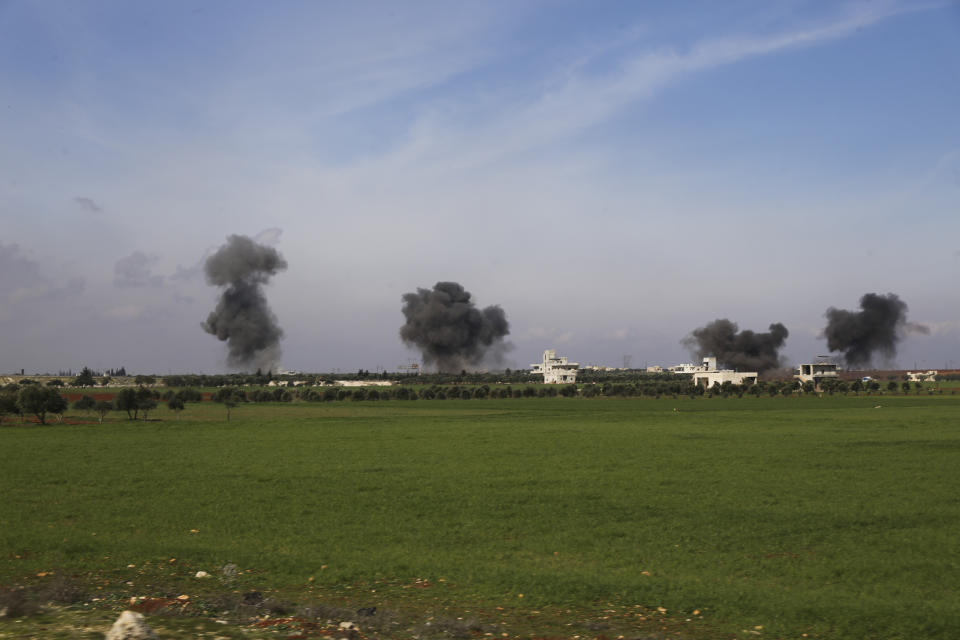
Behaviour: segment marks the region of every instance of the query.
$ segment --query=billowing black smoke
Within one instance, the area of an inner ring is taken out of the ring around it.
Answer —
[[[895,357],[898,343],[908,330],[928,334],[928,329],[922,325],[908,323],[906,318],[908,309],[907,305],[895,294],[880,295],[875,293],[868,293],[860,298],[860,311],[843,310],[830,307],[825,313],[828,323],[823,332],[829,351],[841,352],[847,364],[851,366],[860,366],[870,364],[875,354],[880,354],[884,359],[889,360]]]
[[[753,371],[762,372],[782,366],[779,352],[789,334],[787,328],[781,323],[770,324],[768,333],[756,333],[750,330],[738,331],[738,324],[727,319],[717,319],[703,327],[695,329],[681,342],[699,358],[713,356],[717,358],[718,366],[744,371]]]
[[[204,266],[207,282],[212,285],[224,288],[216,308],[202,325],[205,331],[228,343],[227,362],[231,367],[250,370],[255,367],[266,371],[274,368],[279,361],[280,352],[279,341],[283,333],[267,303],[262,287],[277,272],[286,269],[287,263],[276,249],[256,243],[247,236],[231,235],[225,244],[207,259]]]
[[[407,344],[420,349],[425,366],[435,366],[439,372],[456,372],[479,365],[485,359],[496,362],[509,346],[502,340],[509,332],[509,326],[504,311],[498,306],[490,306],[480,311],[471,300],[471,295],[460,284],[453,282],[439,282],[430,290],[418,288],[416,293],[407,293],[402,296],[403,306],[402,311],[407,322],[400,328],[400,337]]]

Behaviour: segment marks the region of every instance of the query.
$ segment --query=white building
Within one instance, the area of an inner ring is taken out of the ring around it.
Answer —
[[[811,382],[818,386],[823,380],[830,379],[837,379],[839,375],[839,369],[838,365],[827,361],[823,361],[815,363],[800,364],[794,371],[794,377],[804,383]]]
[[[716,370],[716,358],[704,358],[704,362],[700,364],[685,363],[669,367],[668,371],[675,374],[691,374],[701,372],[706,372],[712,369],[708,363],[708,359],[713,362],[712,368]]]
[[[722,385],[727,382],[737,385],[751,385],[757,382],[758,372],[738,372],[728,369],[721,370],[717,369],[717,359],[713,357],[704,357],[701,365],[697,366],[691,365],[679,365],[686,367],[693,367],[692,378],[693,383],[706,389]],[[671,367],[672,372],[676,367]]]
[[[532,369],[531,374],[543,374],[544,378],[544,383],[548,384],[571,383],[575,383],[579,363],[570,363],[566,357],[557,357],[554,350],[546,350],[543,354],[543,359],[541,363],[531,364]]]
[[[930,370],[925,372],[907,372],[906,375],[909,381],[913,382],[936,381],[936,376],[938,375],[938,371],[934,370]]]

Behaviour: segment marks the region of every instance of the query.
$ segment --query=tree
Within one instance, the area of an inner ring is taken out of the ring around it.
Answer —
[[[93,410],[97,403],[90,395],[85,395],[73,403],[73,409],[78,411],[89,412]]]
[[[185,407],[184,401],[178,396],[173,396],[167,403],[168,408],[172,411],[174,411],[178,419],[180,413]]]
[[[101,378],[100,382],[100,386],[104,386],[104,387],[108,385],[112,382],[112,378],[109,376],[105,376]]]
[[[61,420],[63,412],[69,407],[67,402],[54,388],[31,385],[24,388],[19,392],[17,401],[19,409],[22,413],[30,413],[36,416],[41,424],[46,424],[45,420],[47,413],[56,414]]]
[[[155,384],[156,380],[155,376],[149,375],[137,375],[134,380],[135,384],[139,386],[150,385]]]
[[[75,377],[72,383],[72,386],[79,387],[90,387],[95,386],[96,382],[94,378],[93,373],[88,367],[84,367],[80,373]]]
[[[108,412],[112,410],[113,406],[112,404],[106,401],[101,401],[97,402],[94,408],[95,413],[98,415],[98,421],[101,425],[105,416]]]
[[[222,387],[210,397],[212,401],[221,403],[225,406],[227,413],[227,422],[230,418],[231,410],[237,406],[241,402],[246,402],[246,395],[241,390],[231,387]]]
[[[6,391],[0,392],[0,425],[5,415],[22,415],[17,400],[17,393],[13,391]]]
[[[131,388],[124,388],[120,390],[115,399],[115,407],[117,410],[126,411],[129,420],[135,420],[139,411],[136,389]]]
[[[63,387],[64,385],[63,381],[57,378],[55,378],[47,382],[47,386],[50,387]]]
[[[163,384],[168,387],[177,387],[177,388],[186,386],[184,376],[178,375],[168,375],[163,378]]]
[[[144,387],[139,387],[136,392],[136,409],[143,413],[143,419],[147,420],[148,412],[156,408],[157,402],[151,390]]]
[[[181,400],[185,403],[190,402],[202,402],[202,393],[196,389],[190,388],[182,389],[175,394],[175,397]]]
[[[888,391],[893,392],[897,391],[898,384],[896,381],[892,380],[888,382],[887,387]]]
[[[904,381],[901,386],[902,390],[905,395],[909,395],[909,394],[911,387],[911,383],[907,381]]]

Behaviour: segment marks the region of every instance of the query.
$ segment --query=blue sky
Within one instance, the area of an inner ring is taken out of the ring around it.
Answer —
[[[828,306],[853,309],[864,292],[896,293],[910,305],[910,319],[930,326],[930,335],[907,335],[896,359],[899,366],[960,367],[960,302],[954,285],[960,266],[960,8],[957,2],[482,2],[281,2],[52,2],[0,1],[0,370],[49,371],[87,365],[156,372],[226,370],[224,346],[199,328],[217,298],[196,267],[232,233],[258,236],[282,252],[291,266],[268,286],[267,295],[285,333],[283,366],[313,371],[392,368],[415,357],[398,340],[401,294],[445,279],[463,283],[481,306],[500,304],[511,322],[512,364],[523,367],[551,347],[584,364],[675,363],[689,358],[679,341],[691,330],[721,316],[758,331],[780,321],[791,331],[784,353],[794,363],[824,352],[823,315]]]

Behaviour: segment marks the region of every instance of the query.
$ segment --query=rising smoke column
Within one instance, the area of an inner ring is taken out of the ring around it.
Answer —
[[[907,331],[928,333],[928,329],[922,325],[908,323],[906,318],[908,307],[896,294],[879,295],[875,293],[868,293],[860,298],[860,311],[843,310],[830,307],[825,313],[828,323],[823,332],[829,350],[841,352],[847,364],[853,366],[865,365],[870,363],[875,353],[880,353],[885,359],[892,359],[896,354],[897,345]]]
[[[471,300],[471,295],[460,284],[453,282],[439,282],[430,290],[418,288],[416,293],[407,293],[402,296],[403,305],[402,310],[407,322],[400,328],[400,337],[406,344],[416,347],[421,351],[425,365],[434,366],[441,372],[458,372],[466,368],[477,365],[487,357],[497,358],[508,346],[502,340],[510,332],[504,311],[498,306],[489,306],[482,310],[478,309]]]
[[[718,365],[743,371],[755,371],[759,373],[782,366],[779,351],[789,334],[787,328],[781,323],[770,324],[768,333],[756,333],[750,330],[738,331],[738,325],[728,319],[717,319],[703,327],[695,329],[681,342],[699,358],[714,356],[718,359]]]
[[[273,369],[278,362],[280,354],[279,341],[283,333],[267,303],[262,287],[277,272],[286,269],[287,263],[276,249],[256,243],[247,236],[230,235],[225,244],[207,259],[204,266],[207,282],[211,285],[224,288],[216,308],[202,325],[205,331],[226,342],[228,347],[227,363],[232,367],[243,369],[256,367],[264,370]]]

